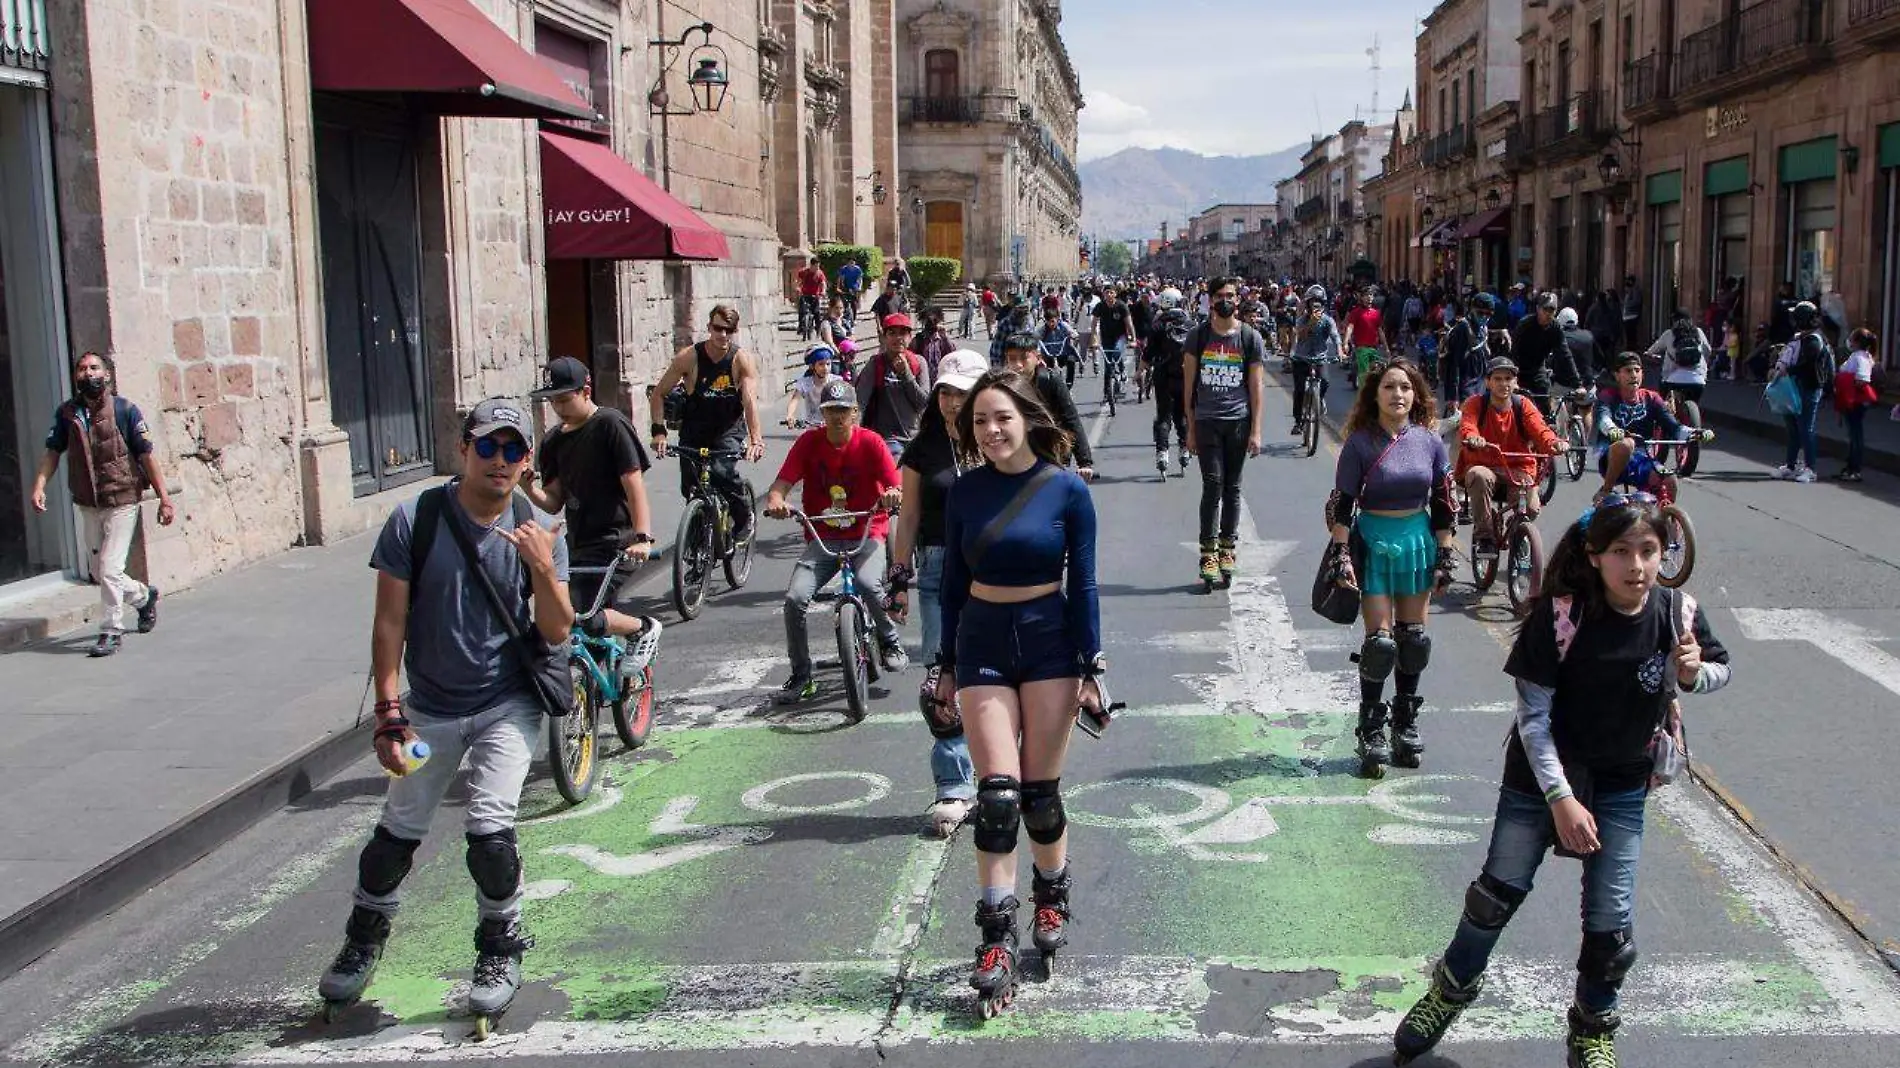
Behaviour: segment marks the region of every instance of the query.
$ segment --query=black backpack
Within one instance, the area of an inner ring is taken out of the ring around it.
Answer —
[[[1676,365],[1683,368],[1693,368],[1699,366],[1703,358],[1700,339],[1696,328],[1686,320],[1679,320],[1672,328],[1673,344],[1673,358]]]

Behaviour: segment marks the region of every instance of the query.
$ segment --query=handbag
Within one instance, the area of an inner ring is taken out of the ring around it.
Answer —
[[[1338,561],[1343,554],[1329,550],[1322,558],[1311,592],[1311,607],[1317,614],[1334,623],[1344,625],[1354,621],[1360,613],[1361,593],[1358,587],[1340,582]],[[1339,492],[1336,488],[1328,497],[1324,510],[1328,531],[1335,525],[1353,526],[1357,516],[1338,516]],[[1355,502],[1362,497],[1371,475],[1390,451],[1410,428],[1408,427],[1388,443],[1364,473]]]
[[[1662,719],[1653,732],[1648,748],[1652,766],[1649,784],[1652,789],[1671,784],[1689,772],[1690,756],[1674,672],[1670,671],[1667,679],[1670,701]],[[1694,598],[1678,590],[1669,590],[1671,614],[1671,648],[1680,643],[1683,634],[1692,631],[1696,609]]]
[[[569,667],[569,652],[567,642],[550,643],[535,629],[524,633],[515,617],[505,607],[487,571],[481,566],[478,554],[461,524],[448,515],[439,520],[447,526],[477,584],[522,657],[536,696],[548,716],[558,718],[573,712],[574,693]]]
[[[1772,412],[1782,416],[1793,416],[1799,413],[1801,405],[1800,391],[1791,374],[1782,374],[1767,386],[1764,393],[1765,402]]]

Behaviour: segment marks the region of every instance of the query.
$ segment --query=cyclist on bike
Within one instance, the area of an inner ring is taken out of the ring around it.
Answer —
[[[1042,314],[1042,326],[1037,336],[1040,355],[1042,362],[1051,366],[1063,369],[1066,384],[1072,389],[1077,365],[1081,359],[1074,332],[1068,323],[1062,320],[1059,309],[1044,307]]]
[[[1382,335],[1383,316],[1378,306],[1379,294],[1375,287],[1368,286],[1359,293],[1357,305],[1347,314],[1346,327],[1352,354],[1352,363],[1349,369],[1349,384],[1355,389],[1360,377],[1372,363],[1379,358]]]
[[[1113,366],[1118,372],[1124,367],[1123,356],[1125,343],[1134,335],[1133,318],[1117,287],[1110,286],[1103,293],[1101,301],[1093,311],[1103,369]]]
[[[1178,451],[1178,468],[1184,475],[1189,461],[1183,392],[1183,361],[1187,339],[1194,328],[1182,304],[1183,296],[1177,288],[1169,287],[1160,293],[1157,303],[1160,310],[1145,340],[1139,363],[1150,376],[1156,409],[1153,427],[1157,469],[1165,476],[1168,465],[1168,428],[1173,425]]]
[[[1611,363],[1616,385],[1600,391],[1595,408],[1598,439],[1605,444],[1599,456],[1599,470],[1604,479],[1594,498],[1599,500],[1627,482],[1666,501],[1674,501],[1676,489],[1675,476],[1665,476],[1658,468],[1653,453],[1630,439],[1630,434],[1649,439],[1684,439],[1688,435],[1659,395],[1643,387],[1643,357],[1635,352],[1623,352]],[[1700,438],[1704,443],[1714,439],[1713,430],[1700,430]]]
[[[833,364],[838,355],[829,348],[821,345],[812,348],[805,356],[806,373],[794,381],[789,392],[784,425],[801,429],[821,423],[823,418],[819,404],[825,386],[837,377],[833,372]]]
[[[1477,392],[1483,373],[1493,355],[1490,349],[1490,324],[1496,308],[1496,300],[1490,294],[1479,292],[1467,300],[1467,313],[1450,327],[1441,349],[1440,389],[1449,405],[1454,405]]]
[[[855,260],[847,260],[837,271],[837,280],[845,308],[844,325],[847,332],[854,328],[859,309],[859,305],[864,286],[865,274],[864,267]]]
[[[1534,313],[1529,313],[1516,324],[1512,334],[1509,357],[1520,367],[1520,377],[1527,392],[1531,393],[1541,413],[1548,417],[1552,409],[1549,396],[1554,376],[1576,383],[1577,375],[1562,328],[1557,321],[1560,302],[1555,292],[1545,292],[1538,301]]]
[[[1578,314],[1573,308],[1563,308],[1557,314],[1556,321],[1563,333],[1574,377],[1574,381],[1565,381],[1560,367],[1554,376],[1556,384],[1572,390],[1592,389],[1599,375],[1595,336],[1581,325]]]
[[[1322,372],[1325,362],[1345,359],[1344,341],[1337,325],[1325,309],[1326,301],[1324,289],[1315,285],[1307,292],[1306,313],[1295,328],[1291,355],[1294,392],[1293,397],[1294,423],[1292,435],[1299,438],[1306,431],[1302,414],[1305,410],[1306,391],[1317,382],[1322,402],[1329,387]]]
[[[536,506],[552,514],[564,514],[571,563],[574,568],[604,568],[621,555],[636,566],[647,561],[655,541],[643,473],[651,467],[648,456],[627,416],[593,402],[591,377],[584,363],[572,356],[552,360],[545,370],[543,387],[530,396],[548,402],[561,423],[545,436],[538,450],[539,491],[534,487],[535,470],[523,472],[523,490]],[[632,569],[616,573],[600,613],[580,620],[584,630],[595,638],[610,635],[633,639],[621,664],[623,676],[637,676],[655,654],[662,628],[657,618],[624,615],[613,608]],[[579,574],[572,577],[569,593],[577,608],[594,604],[605,574]]]
[[[1537,466],[1534,460],[1504,457],[1503,453],[1557,455],[1565,448],[1534,403],[1516,392],[1520,371],[1511,360],[1499,356],[1487,366],[1486,393],[1469,399],[1462,405],[1458,436],[1462,446],[1455,467],[1455,477],[1466,489],[1474,521],[1474,551],[1495,553],[1499,547],[1493,542],[1493,505],[1509,502],[1516,484],[1529,484],[1537,480]],[[1528,494],[1528,515],[1534,519],[1542,507],[1538,493]]]
[[[909,315],[894,313],[881,319],[880,350],[854,382],[865,425],[884,439],[894,459],[900,456],[904,445],[914,436],[929,399],[927,388],[929,372],[922,358],[907,350],[914,330]]]
[[[1086,481],[1093,479],[1093,461],[1092,450],[1069,391],[1060,376],[1041,359],[1041,348],[1033,334],[1018,333],[1004,338],[1005,368],[1031,379],[1039,399],[1061,426],[1074,439],[1073,454],[1079,475]]]
[[[1684,400],[1700,402],[1708,379],[1709,363],[1712,347],[1704,331],[1693,324],[1686,311],[1679,311],[1670,328],[1664,331],[1646,351],[1645,356],[1662,363],[1662,380],[1661,393],[1676,413],[1680,411],[1679,403]]]
[[[684,449],[709,449],[742,454],[754,463],[764,455],[765,444],[756,401],[757,366],[751,354],[736,344],[739,316],[734,306],[716,305],[709,314],[707,339],[681,350],[661,376],[650,396],[651,435],[654,453],[665,456],[668,430],[664,417],[664,400],[676,385],[684,384],[686,395],[681,418],[680,443]],[[743,544],[752,533],[753,503],[738,472],[735,458],[711,459],[711,486],[726,500],[734,524],[734,544]],[[682,454],[681,458],[681,494],[690,499],[697,485],[699,457]]]
[[[820,319],[821,307],[828,283],[825,273],[814,258],[806,257],[804,267],[795,274],[798,291],[799,334],[801,340],[809,340]]]
[[[1246,459],[1261,452],[1264,403],[1266,344],[1257,331],[1238,321],[1238,279],[1227,276],[1211,283],[1211,318],[1190,335],[1184,358],[1184,411],[1188,424],[1187,448],[1199,458],[1203,481],[1199,515],[1199,576],[1203,582],[1230,581],[1237,570],[1237,540],[1242,472]]]
[[[885,608],[885,540],[890,520],[886,512],[901,501],[901,484],[890,449],[879,435],[859,425],[858,397],[849,385],[834,379],[820,399],[825,426],[805,431],[796,441],[766,496],[764,512],[779,519],[792,513],[786,497],[795,486],[803,486],[802,510],[824,534],[845,545],[855,545],[869,522],[871,531],[853,561],[859,587],[879,642],[880,660],[886,672],[901,672],[909,665],[899,630]],[[791,675],[778,693],[779,704],[797,704],[818,696],[805,621],[817,590],[837,573],[840,564],[806,532],[806,548],[796,565],[785,598],[785,628]],[[827,518],[827,513],[870,512],[880,513],[869,518]]]

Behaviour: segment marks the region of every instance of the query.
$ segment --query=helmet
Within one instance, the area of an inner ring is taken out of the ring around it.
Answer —
[[[836,354],[829,346],[819,345],[810,349],[805,358],[805,363],[808,367],[821,362],[828,363],[836,359]]]
[[[1548,309],[1554,312],[1558,310],[1561,306],[1561,302],[1555,292],[1545,292],[1540,300],[1539,307],[1544,309]]]
[[[1470,299],[1471,311],[1481,311],[1487,313],[1496,312],[1496,299],[1487,293],[1479,292]]]
[[[1182,293],[1172,285],[1160,291],[1157,299],[1164,310],[1171,310],[1177,308],[1181,303],[1183,299]]]
[[[1308,288],[1304,294],[1304,299],[1309,302],[1317,300],[1323,303],[1327,301],[1327,294],[1324,287],[1316,284]]]
[[[1819,324],[1819,310],[1813,302],[1803,301],[1794,306],[1789,313],[1793,325],[1800,330],[1812,330]]]
[[[1569,329],[1577,326],[1579,322],[1579,316],[1573,308],[1566,307],[1559,311],[1556,318],[1557,324],[1564,329]]]

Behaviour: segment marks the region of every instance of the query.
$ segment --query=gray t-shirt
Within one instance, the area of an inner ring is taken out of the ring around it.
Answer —
[[[463,717],[483,713],[509,697],[534,695],[521,650],[510,647],[510,637],[468,567],[447,523],[461,523],[497,591],[526,634],[533,626],[525,575],[515,548],[495,531],[513,523],[512,510],[505,511],[494,528],[480,526],[460,507],[454,480],[449,484],[437,529],[420,577],[413,575],[411,551],[418,498],[400,504],[386,522],[370,560],[370,567],[414,585],[404,653],[409,686],[408,704],[417,711],[438,716]],[[565,538],[555,538],[553,555],[558,578],[568,580],[569,554]]]
[[[1189,335],[1188,346],[1190,353],[1198,346],[1194,417],[1198,420],[1235,420],[1248,418],[1251,413],[1247,377],[1250,370],[1265,361],[1265,345],[1260,333],[1243,323],[1231,334],[1221,334],[1205,324]]]

